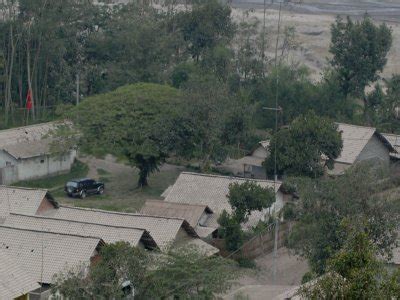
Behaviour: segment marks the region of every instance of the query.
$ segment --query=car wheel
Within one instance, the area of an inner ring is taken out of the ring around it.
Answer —
[[[80,196],[81,200],[82,199],[86,198],[86,192],[85,191],[81,191]]]
[[[103,187],[99,187],[98,190],[98,194],[101,195],[104,193],[104,188]]]

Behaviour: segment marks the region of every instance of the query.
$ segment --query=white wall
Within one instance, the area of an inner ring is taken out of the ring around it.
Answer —
[[[16,159],[7,153],[2,150],[0,150],[0,168],[2,168],[6,166],[6,162],[10,162],[12,164],[10,165],[15,165],[17,163]]]
[[[26,159],[18,160],[17,169],[18,167],[18,180],[25,180],[43,177],[63,172],[69,171],[73,162],[74,158],[73,152],[61,157],[57,156],[53,156],[47,155]]]

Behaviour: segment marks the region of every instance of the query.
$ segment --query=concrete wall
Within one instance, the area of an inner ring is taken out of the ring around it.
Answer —
[[[10,184],[17,181],[35,179],[69,171],[76,156],[76,151],[74,150],[68,154],[61,156],[63,157],[46,155],[25,159],[19,159],[17,160],[3,151],[0,152],[0,184]],[[6,166],[6,162],[10,162],[12,167]]]
[[[337,162],[334,164],[334,168],[331,170],[327,169],[327,174],[332,175],[339,175],[343,174],[346,170],[352,166],[351,164],[348,164]]]
[[[356,161],[357,162],[369,160],[378,160],[385,163],[389,166],[390,158],[390,154],[389,150],[376,135],[374,135],[367,144],[357,158]]]

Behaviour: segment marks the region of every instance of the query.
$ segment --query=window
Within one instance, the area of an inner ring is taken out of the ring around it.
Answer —
[[[6,166],[11,166],[11,162],[7,161],[6,162]]]
[[[46,160],[42,159],[41,158],[40,163],[44,163],[44,161]]]

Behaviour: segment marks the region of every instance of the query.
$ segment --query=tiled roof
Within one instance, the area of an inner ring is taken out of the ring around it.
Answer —
[[[352,164],[354,163],[361,152],[372,137],[375,134],[376,130],[375,128],[367,127],[352,125],[348,124],[338,123],[338,131],[342,133],[343,147],[341,155],[334,161],[343,163]]]
[[[261,180],[247,179],[235,177],[222,176],[184,172],[182,172],[176,181],[166,198],[165,201],[169,202],[206,205],[211,208],[216,215],[221,214],[224,209],[229,212],[231,211],[231,207],[226,196],[229,192],[229,185],[232,183],[242,183],[246,181],[253,181],[263,187],[274,188],[276,193],[279,189],[282,183],[266,180]],[[256,211],[251,214],[249,222],[251,223],[256,222],[261,218],[260,212]]]
[[[37,282],[46,283],[51,283],[54,275],[66,270],[66,268],[76,267],[81,265],[90,263],[90,259],[96,252],[95,250],[104,243],[100,238],[77,236],[79,235],[69,235],[30,230],[12,228],[3,226],[0,226],[0,249],[10,256],[20,264],[26,272],[30,274]]]
[[[32,216],[17,214],[10,214],[6,219],[3,225],[5,226],[24,229],[29,229],[56,233],[77,235],[93,237],[99,237],[107,243],[114,243],[120,241],[125,241],[134,246],[138,246],[141,241],[146,246],[150,248],[156,247],[155,243],[147,231],[143,229],[121,227],[97,224],[85,222],[81,222],[38,216]]]
[[[181,218],[187,220],[192,227],[197,226],[199,220],[204,213],[212,213],[211,209],[205,205],[187,204],[179,203],[175,203],[159,200],[147,200],[142,208],[140,212],[141,214],[158,216],[173,217]]]
[[[54,218],[70,220],[82,222],[87,222],[114,226],[142,228],[148,231],[160,248],[165,248],[174,241],[180,228],[184,228],[188,233],[194,236],[197,236],[192,227],[183,219],[154,216],[107,211],[94,209],[81,208],[64,206],[60,206],[59,209],[48,211],[46,215]]]
[[[26,294],[40,287],[36,280],[23,268],[19,264],[19,262],[12,257],[6,254],[6,251],[0,249],[0,299],[13,299]]]
[[[27,214],[32,215],[36,213],[42,201],[45,197],[47,193],[47,190],[39,189],[35,189],[14,187],[0,186],[0,224],[2,218],[6,217],[10,212],[22,214]]]
[[[23,143],[23,142],[40,141],[42,137],[49,133],[50,130],[54,130],[59,122],[48,122],[50,123],[45,123],[27,126],[2,130],[0,132],[0,149],[4,148],[7,145]]]

